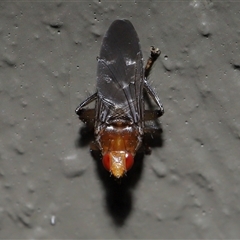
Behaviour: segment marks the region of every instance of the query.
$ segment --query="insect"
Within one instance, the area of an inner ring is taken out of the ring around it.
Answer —
[[[143,59],[138,36],[131,22],[127,20],[115,20],[110,26],[103,39],[100,51],[100,55],[97,59],[97,81],[96,92],[80,104],[75,111],[81,121],[89,125],[94,127],[95,141],[90,150],[100,150],[102,155],[102,160],[104,167],[116,178],[122,178],[132,166],[134,162],[134,158],[137,152],[142,145],[143,137],[146,132],[154,132],[155,130],[145,126],[145,122],[154,120],[163,115],[164,109],[159,98],[149,84],[147,80],[153,64],[160,55],[160,50],[151,46],[151,54],[144,69],[143,64]],[[146,110],[143,96],[144,90],[153,99],[158,108],[155,110]],[[95,100],[95,108],[90,109],[85,107]]]

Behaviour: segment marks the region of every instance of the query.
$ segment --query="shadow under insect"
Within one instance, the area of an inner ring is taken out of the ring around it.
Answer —
[[[143,154],[137,154],[135,158],[135,163],[132,169],[127,174],[127,178],[123,178],[117,179],[113,177],[110,178],[110,174],[103,167],[101,160],[101,153],[99,152],[93,151],[92,154],[96,162],[96,170],[99,177],[100,178],[105,190],[105,194],[106,208],[107,213],[111,216],[116,226],[123,226],[125,221],[131,213],[133,204],[133,199],[132,192],[137,183],[141,177],[143,169]]]
[[[118,179],[114,178],[103,166],[102,161],[102,155],[100,150],[91,150],[91,154],[94,160],[96,167],[96,173],[101,181],[105,192],[106,212],[110,215],[113,220],[114,224],[119,227],[122,227],[127,219],[131,215],[134,198],[134,191],[143,174],[144,168],[143,169],[144,161],[144,155],[151,155],[151,149],[157,147],[162,147],[164,143],[162,133],[161,125],[156,121],[155,121],[154,125],[158,124],[155,132],[145,134],[143,138],[143,142],[142,146],[136,154],[134,164],[130,171],[127,172],[125,177]],[[93,129],[86,126],[79,129],[79,137],[77,140],[77,146],[81,148],[82,147],[90,144],[94,139],[94,134]],[[145,160],[150,160],[150,157],[146,157]]]

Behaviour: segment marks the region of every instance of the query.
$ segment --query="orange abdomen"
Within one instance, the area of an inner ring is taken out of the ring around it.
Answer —
[[[102,149],[101,150],[103,154],[110,151],[125,151],[129,152],[134,155],[136,155],[135,154],[140,143],[139,139],[139,135],[140,135],[136,130],[134,131],[132,127],[112,126],[110,126],[106,128],[100,133],[100,137],[99,141]]]
[[[121,124],[112,125],[107,127],[100,132],[100,136],[99,141],[103,158],[103,164],[106,169],[117,178],[122,177],[132,166],[134,161],[134,157],[138,148],[141,143],[141,138],[139,132],[132,127],[126,126],[122,126]]]

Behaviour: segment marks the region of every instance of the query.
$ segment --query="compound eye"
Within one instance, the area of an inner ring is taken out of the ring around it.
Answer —
[[[107,171],[110,171],[110,157],[108,153],[104,155],[102,161],[103,165]]]
[[[132,154],[128,153],[127,152],[125,156],[126,162],[126,169],[127,171],[130,170],[133,165],[134,161],[134,156],[133,158]]]

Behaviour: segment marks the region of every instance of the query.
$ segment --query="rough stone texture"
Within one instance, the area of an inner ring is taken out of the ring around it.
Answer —
[[[240,238],[240,146],[240,114],[239,110],[240,76],[240,56],[239,52],[240,40],[240,2],[224,1],[133,1],[116,3],[112,1],[39,2],[0,2],[0,9],[0,146],[0,239],[58,239],[109,238],[214,239]],[[149,46],[154,45],[162,50],[161,58],[156,64],[150,77],[150,81],[160,96],[165,108],[165,113],[161,120],[163,131],[162,143],[152,148],[152,154],[143,158],[139,157],[133,169],[120,185],[113,181],[103,169],[97,157],[89,153],[90,133],[85,129],[80,130],[82,125],[74,114],[75,107],[91,93],[95,91],[97,57],[103,35],[113,20],[119,18],[127,18],[132,22],[139,35],[145,60],[149,53]]]

